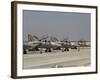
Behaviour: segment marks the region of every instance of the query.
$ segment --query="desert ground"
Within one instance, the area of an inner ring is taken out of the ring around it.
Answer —
[[[40,54],[40,52],[36,51],[29,51],[28,54],[24,54],[23,57],[23,69],[27,69],[42,68],[56,68],[67,67],[71,67],[88,66],[92,63],[90,62],[91,60],[91,54],[90,50],[91,51],[89,47],[87,48],[80,48],[80,51],[76,50],[77,49],[72,49],[68,51],[62,52],[61,50],[57,50],[56,52],[56,50],[52,52],[48,52]]]

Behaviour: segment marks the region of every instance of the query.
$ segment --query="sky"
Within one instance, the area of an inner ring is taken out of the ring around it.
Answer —
[[[89,18],[91,18],[91,14],[89,13],[81,13],[69,12],[65,12],[49,11],[44,11],[28,10],[23,10],[23,35],[24,41],[27,41],[28,39],[28,34],[35,35],[39,37],[44,36],[42,35],[54,36],[58,38],[60,40],[65,39],[63,38],[67,38],[72,41],[77,41],[81,39],[83,39],[87,41],[90,41],[91,31],[91,22],[90,24],[91,19]]]

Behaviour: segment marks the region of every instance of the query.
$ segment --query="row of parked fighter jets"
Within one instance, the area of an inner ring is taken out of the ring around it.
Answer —
[[[62,50],[62,52],[67,51],[69,51],[70,47],[72,49],[78,49],[79,45],[78,43],[76,44],[71,44],[71,42],[66,40],[67,41],[52,41],[48,40],[50,41],[46,40],[46,38],[43,40],[42,38],[41,40],[29,41],[23,43],[23,53],[26,54],[27,54],[27,50],[31,51],[29,50],[34,51],[40,51],[40,53],[47,52],[52,52],[54,50]]]

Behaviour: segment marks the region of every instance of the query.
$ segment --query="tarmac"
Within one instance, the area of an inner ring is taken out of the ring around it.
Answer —
[[[24,54],[23,57],[23,69],[29,69],[44,68],[57,68],[66,67],[70,67],[89,66],[91,63],[91,54],[90,50],[91,52],[90,48],[81,48],[80,51],[72,49],[69,51],[61,52],[61,50],[57,51],[56,50],[52,52],[48,52],[40,54],[40,52],[38,51],[29,51],[28,54]]]

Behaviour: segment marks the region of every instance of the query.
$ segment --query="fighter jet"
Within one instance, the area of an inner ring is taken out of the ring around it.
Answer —
[[[57,42],[57,38],[53,37],[45,36],[43,34],[42,38],[39,39],[37,36],[34,36],[28,35],[28,42],[25,43],[25,41],[23,45],[24,53],[26,53],[26,49],[27,50],[40,51],[40,53],[43,53],[43,49],[45,53],[46,52],[50,52],[54,49],[57,49],[59,47],[60,49],[61,44],[59,44],[53,40],[56,40]],[[49,41],[48,39],[49,37]]]
[[[58,44],[58,39],[56,37],[48,36],[47,37],[45,36],[46,37],[41,39],[41,43],[42,44],[38,45],[39,50],[40,48],[40,53],[44,52],[43,51],[44,48],[45,50],[45,52],[52,52],[53,50],[58,48],[59,47],[60,49],[61,45],[62,44]]]
[[[41,43],[38,38],[37,36],[33,35],[33,36],[29,34],[28,35],[28,41],[24,41],[23,44],[23,53],[26,54],[27,54],[27,50],[30,51],[30,50],[35,51],[39,51],[38,47],[37,46],[41,44]]]
[[[71,41],[67,38],[65,38],[61,41],[62,47],[61,45],[62,51],[62,52],[67,51],[69,51],[69,49],[78,49],[79,46],[78,43],[79,42]]]

